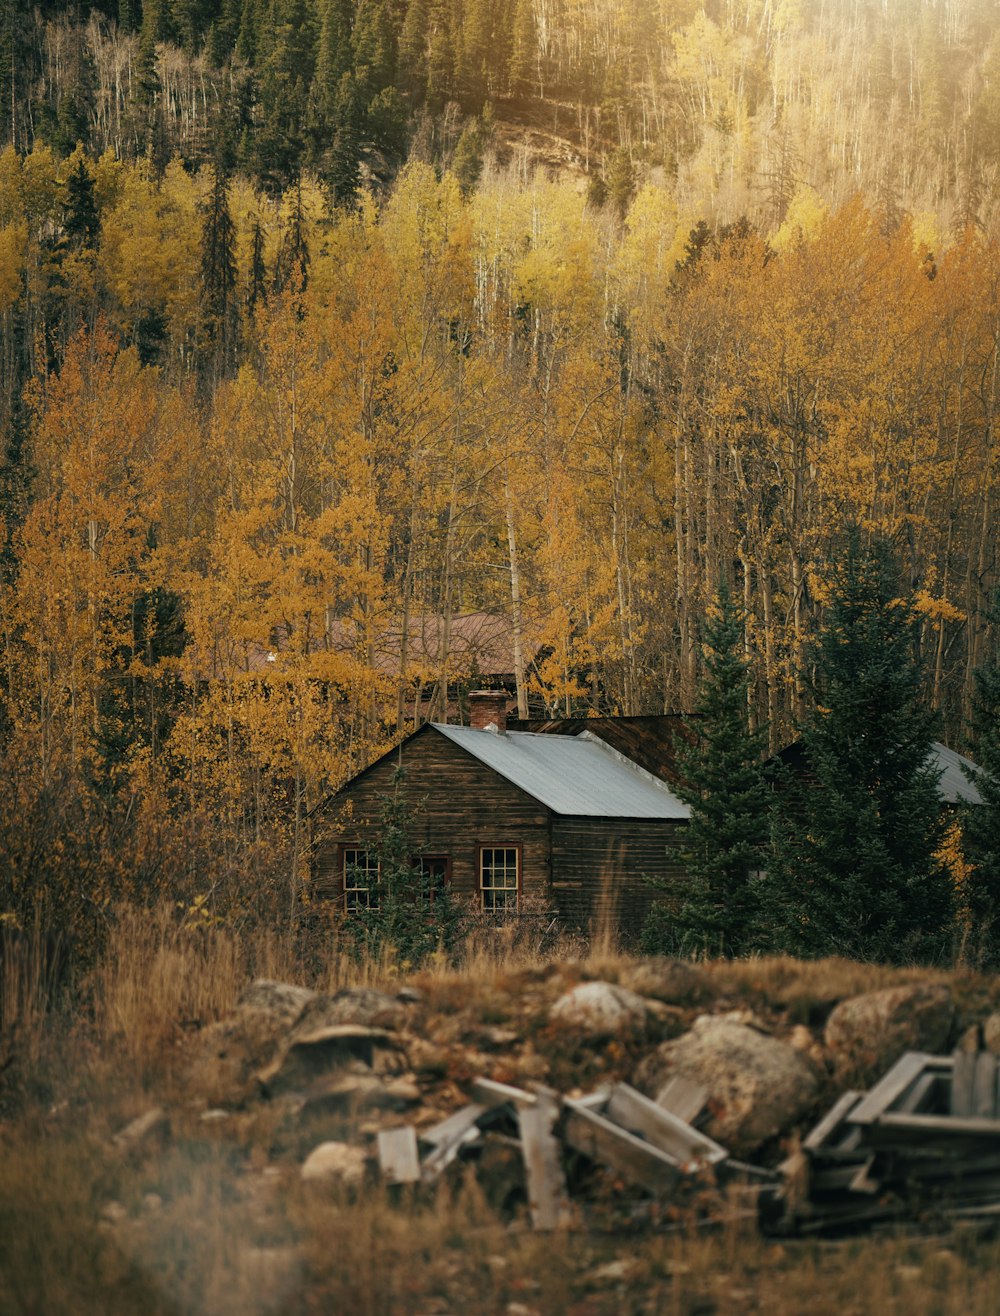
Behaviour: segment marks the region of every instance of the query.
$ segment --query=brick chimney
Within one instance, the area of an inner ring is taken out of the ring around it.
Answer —
[[[469,692],[470,718],[471,729],[490,731],[496,734],[505,734],[506,730],[508,696],[505,690],[481,690]]]

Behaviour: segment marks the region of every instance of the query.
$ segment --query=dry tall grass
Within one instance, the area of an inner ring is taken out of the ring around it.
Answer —
[[[500,1213],[472,1178],[433,1197],[400,1195],[371,1186],[356,1197],[311,1191],[298,1180],[296,1158],[264,1140],[265,1122],[205,1126],[185,1104],[185,1088],[170,1081],[170,1056],[184,1056],[187,1033],[226,1014],[250,978],[266,975],[330,991],[348,985],[396,987],[407,970],[389,948],[376,958],[360,958],[331,932],[306,946],[264,933],[239,934],[218,925],[192,926],[167,909],[120,911],[102,959],[67,1012],[54,990],[52,959],[42,937],[7,937],[0,1008],[5,1035],[19,1038],[13,1069],[31,1072],[20,1105],[0,1111],[0,1316],[145,1312],[153,1316],[295,1316],[335,1310],[357,1316],[507,1316],[516,1309],[546,1316],[646,1313],[784,1316],[907,1312],[909,1316],[991,1316],[1000,1309],[1000,1248],[968,1236],[867,1238],[838,1245],[769,1242],[723,1200],[717,1229],[708,1235],[681,1217],[669,1233],[617,1233],[580,1229],[542,1238]],[[630,961],[619,949],[610,918],[586,947],[578,938],[558,939],[542,918],[503,925],[471,923],[457,958],[436,957],[419,972],[429,1009],[486,1015],[496,1001],[518,1004],[518,970],[548,971],[572,958],[575,973],[617,979]],[[791,1021],[809,1022],[837,997],[928,974],[830,961],[758,960],[705,965],[704,1009],[745,1004]],[[112,1149],[109,1135],[140,1110],[166,1098],[175,1114],[171,1140],[127,1155]],[[982,1012],[999,994],[996,981],[952,974],[953,990]],[[579,1082],[585,1057],[566,1054],[566,1082]],[[111,1203],[121,1219],[107,1222]]]

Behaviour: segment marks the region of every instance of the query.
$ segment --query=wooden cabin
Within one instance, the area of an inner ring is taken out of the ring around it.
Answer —
[[[452,895],[482,911],[502,913],[553,907],[567,923],[585,927],[608,915],[625,931],[637,931],[657,892],[643,878],[651,877],[682,888],[686,877],[681,854],[689,810],[669,788],[673,745],[663,726],[642,728],[642,721],[662,723],[668,719],[590,719],[577,724],[549,722],[536,730],[507,729],[507,693],[502,691],[473,692],[469,727],[428,723],[348,782],[323,805],[331,839],[319,847],[314,873],[316,894],[339,902],[346,913],[369,900],[377,884],[376,849],[384,801],[398,788],[413,814],[413,864],[450,887]],[[618,728],[617,745],[611,722],[637,724]]]

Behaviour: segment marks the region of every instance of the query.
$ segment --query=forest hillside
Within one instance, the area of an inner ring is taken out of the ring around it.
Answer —
[[[739,604],[752,720],[772,750],[788,742],[810,707],[811,639],[829,611],[829,566],[849,526],[890,545],[916,629],[923,695],[944,738],[963,746],[978,671],[995,657],[996,511],[1000,280],[993,179],[1000,144],[995,5],[760,3],[727,6],[286,0],[50,5],[4,0],[0,32],[0,428],[0,732],[7,911],[46,907],[95,931],[115,899],[171,893],[274,918],[301,909],[316,806],[330,790],[479,677],[457,642],[469,615],[500,619],[510,640],[519,708],[562,713],[690,711],[702,676],[704,619],[721,581]]]

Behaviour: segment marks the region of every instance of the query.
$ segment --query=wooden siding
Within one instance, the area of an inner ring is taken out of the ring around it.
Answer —
[[[630,935],[637,934],[653,901],[671,898],[642,881],[646,875],[669,882],[680,897],[686,882],[686,871],[681,854],[687,824],[667,821],[554,817],[552,829],[553,894],[566,921],[582,927],[600,927],[604,921]]]
[[[344,845],[372,846],[378,837],[381,803],[393,790],[393,778],[401,762],[406,774],[401,792],[415,815],[412,838],[414,854],[448,855],[451,861],[451,889],[459,898],[479,897],[479,854],[482,847],[521,847],[521,881],[523,896],[550,898],[550,811],[428,725],[401,746],[345,786],[324,807],[323,829],[328,838],[321,842],[314,866],[315,891],[322,899],[340,896],[339,846]]]

